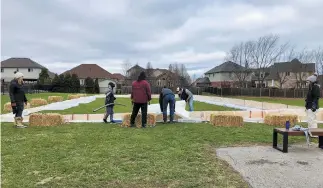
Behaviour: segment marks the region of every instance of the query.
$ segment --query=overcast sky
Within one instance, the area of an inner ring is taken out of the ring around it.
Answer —
[[[155,68],[167,68],[169,63],[176,62],[185,64],[191,75],[195,74],[200,75],[213,67],[222,63],[226,52],[234,44],[244,40],[253,39],[270,33],[279,34],[283,40],[292,42],[302,47],[315,48],[323,44],[323,0],[230,0],[170,0],[1,0],[1,56],[2,60],[12,57],[28,57],[47,67],[50,71],[61,73],[82,63],[96,63],[112,73],[122,72],[122,62],[128,60],[133,64],[137,63],[145,67],[148,61],[152,62]]]

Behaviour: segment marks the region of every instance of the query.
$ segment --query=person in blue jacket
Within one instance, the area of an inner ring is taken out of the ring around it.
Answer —
[[[165,86],[162,90],[160,94],[159,99],[160,108],[163,114],[163,120],[165,124],[167,121],[167,108],[169,104],[170,112],[170,123],[173,123],[174,121],[175,105],[176,101],[175,99],[175,95],[172,90],[168,88]]]

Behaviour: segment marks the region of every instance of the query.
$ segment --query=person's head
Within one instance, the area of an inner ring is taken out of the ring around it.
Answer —
[[[20,85],[23,84],[23,77],[24,77],[23,73],[16,71],[14,73],[14,79],[17,80],[17,81]]]
[[[111,82],[109,82],[108,87],[108,92],[114,91],[113,90],[115,86],[115,84]]]
[[[141,81],[146,79],[146,75],[144,71],[143,72],[142,71],[138,77],[138,80],[136,81]]]

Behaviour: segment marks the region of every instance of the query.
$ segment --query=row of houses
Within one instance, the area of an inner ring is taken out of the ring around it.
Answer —
[[[314,73],[315,73],[315,63],[301,63],[298,59],[294,59],[288,62],[281,62],[275,63],[267,68],[257,69],[247,68],[245,67],[230,61],[225,62],[222,64],[213,68],[205,73],[204,72],[204,77],[197,79],[193,84],[194,86],[201,87],[255,87],[278,88],[304,88],[307,86],[306,82],[306,78]],[[239,85],[239,82],[243,84],[243,86]]]
[[[294,58],[292,61],[275,63],[268,68],[258,69],[247,68],[230,61],[225,62],[213,68],[205,73],[203,77],[196,80],[191,86],[204,87],[257,87],[288,88],[302,88],[306,87],[306,77],[307,77],[315,72],[315,63],[309,63],[305,64]],[[137,78],[138,74],[142,71],[146,72],[148,76],[147,80],[151,83],[152,86],[161,87],[166,86],[174,88],[180,86],[188,86],[188,83],[185,78],[166,69],[146,69],[138,65],[131,67],[124,76],[118,73],[113,74],[96,64],[81,64],[61,74],[77,74],[80,80],[80,84],[84,85],[85,80],[88,76],[93,79],[98,79],[100,88],[107,88],[109,81],[119,85],[129,86],[133,80]],[[27,83],[32,83],[36,82],[42,69],[47,68],[29,58],[10,58],[1,62],[1,79],[2,83],[9,83],[13,78],[13,72],[18,71],[23,73]],[[53,79],[56,74],[48,70],[51,79]],[[242,86],[237,84],[237,83],[242,84]]]

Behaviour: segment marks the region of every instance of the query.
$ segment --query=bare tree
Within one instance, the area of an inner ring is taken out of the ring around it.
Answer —
[[[251,54],[252,62],[256,69],[256,74],[258,82],[259,84],[260,82],[260,87],[263,87],[263,83],[265,79],[269,74],[268,68],[281,57],[281,56],[286,50],[288,46],[288,43],[279,44],[279,36],[270,34],[259,38],[258,40],[251,42],[252,47]]]
[[[152,77],[153,75],[154,70],[153,69],[152,65],[149,61],[146,66],[146,72],[147,76],[146,74],[147,77]]]
[[[130,60],[124,60],[122,64],[122,72],[124,76],[130,76],[126,74],[129,72],[128,71],[131,67],[132,66],[130,62],[128,61]]]
[[[234,82],[237,82],[238,87],[245,87],[247,84],[248,78],[250,78],[252,72],[249,66],[252,61],[251,57],[251,53],[253,49],[253,45],[250,41],[248,42],[242,42],[239,44],[234,45],[231,49],[227,54],[225,58],[226,61],[230,61],[235,63],[239,65],[232,72],[233,73],[231,77]]]
[[[295,77],[297,81],[297,83],[296,87],[299,88],[305,86],[306,82],[306,79],[309,75],[309,71],[307,71],[309,64],[314,62],[315,52],[314,50],[309,50],[305,48],[301,51],[297,53],[296,54],[296,59],[300,61],[302,63],[300,64],[299,65],[298,70],[299,71],[295,72]]]
[[[318,75],[322,75],[323,73],[323,48],[321,47],[318,48],[318,49],[314,51],[314,60],[316,67],[316,72]],[[323,84],[323,82],[322,77],[319,77],[319,80],[318,80],[320,84]]]

